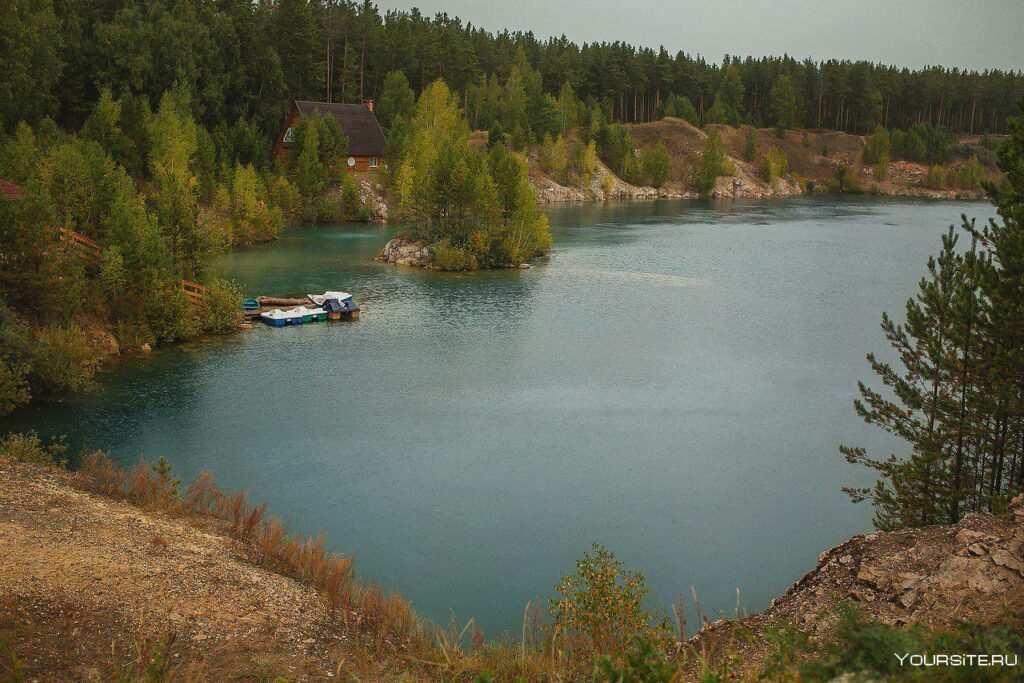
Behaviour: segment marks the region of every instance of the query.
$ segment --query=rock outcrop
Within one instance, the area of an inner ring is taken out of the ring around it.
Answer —
[[[763,654],[763,639],[757,637],[770,627],[789,624],[820,640],[827,640],[837,621],[836,606],[846,600],[885,624],[949,627],[959,622],[998,624],[1009,614],[1024,612],[1024,494],[1014,497],[1007,515],[969,514],[957,524],[883,533],[860,535],[820,555],[816,568],[797,581],[784,595],[772,601],[770,609],[744,619],[739,624],[755,635],[746,652],[740,653],[747,662],[757,662]],[[735,620],[722,620],[705,626],[694,645],[713,652],[732,634]]]
[[[429,248],[421,242],[409,240],[404,238],[394,238],[385,245],[377,260],[398,265],[404,265],[427,268],[431,266],[432,258]]]

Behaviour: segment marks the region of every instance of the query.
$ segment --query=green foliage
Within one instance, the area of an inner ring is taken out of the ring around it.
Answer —
[[[403,159],[392,159],[398,170],[390,180],[389,193],[398,215],[413,222],[409,234],[433,246],[435,268],[456,270],[516,265],[546,251],[550,245],[550,236],[546,220],[537,207],[535,197],[527,179],[525,159],[497,142],[485,154],[469,147],[468,127],[448,86],[439,80],[429,86],[418,101]]]
[[[774,186],[780,178],[788,173],[788,161],[784,151],[773,145],[765,155],[762,161],[761,170],[762,176],[766,181]]]
[[[893,131],[891,135],[891,149],[893,158],[919,163],[936,164],[943,164],[948,162],[952,159],[955,143],[955,136],[948,130],[940,128],[925,123],[915,125],[905,131]]]
[[[597,160],[598,160],[596,143],[592,141],[587,144],[577,140],[570,145],[567,161],[562,174],[557,179],[561,184],[581,188],[587,188],[597,170]]]
[[[699,119],[697,112],[689,98],[683,95],[672,94],[662,104],[662,108],[661,112],[664,117],[671,117],[680,118],[686,121],[692,125],[698,125]]]
[[[100,96],[84,124],[81,131],[81,138],[95,142],[112,158],[122,162],[127,159],[131,151],[132,143],[122,131],[120,125],[122,113],[122,105],[120,101],[113,99],[109,88],[101,88]]]
[[[339,167],[348,147],[348,140],[333,116],[314,113],[300,118],[293,128],[294,137],[291,147],[290,167],[294,181],[303,199],[302,218],[312,222],[330,217],[324,209],[323,195],[329,184],[345,172]]]
[[[506,133],[499,119],[495,119],[488,133],[487,146],[489,150],[497,145],[506,143]]]
[[[832,177],[829,182],[829,190],[836,193],[849,193],[856,194],[862,192],[855,170],[846,163],[840,163],[834,168]]]
[[[237,330],[238,325],[241,321],[241,308],[242,300],[241,287],[233,281],[218,279],[207,284],[205,303],[200,313],[200,331],[206,334],[224,334]]]
[[[1003,626],[986,628],[974,625],[962,625],[948,630],[913,627],[896,627],[882,624],[847,606],[842,606],[833,641],[816,657],[805,663],[789,662],[786,671],[791,674],[798,673],[804,680],[833,680],[849,672],[872,680],[987,681],[1011,680],[1005,667],[958,666],[928,666],[926,677],[920,668],[900,663],[900,657],[910,654],[927,656],[977,654],[1013,656],[1024,648],[1024,634],[1019,623],[1012,622]]]
[[[237,165],[231,175],[230,186],[220,187],[215,194],[213,206],[208,214],[207,225],[224,233],[221,241],[234,245],[240,245],[266,241],[275,238],[284,228],[287,222],[285,214],[281,207],[275,205],[261,177],[251,165]],[[287,207],[293,198],[289,193],[287,180],[280,179],[285,184],[277,189],[286,195],[280,199]]]
[[[739,70],[736,64],[731,64],[724,69],[712,110],[715,110],[713,116],[710,110],[705,118],[707,123],[722,123],[737,127],[742,123],[743,115],[745,110],[744,103],[745,87]]]
[[[691,177],[690,183],[694,190],[700,193],[706,193],[712,189],[718,176],[723,175],[731,175],[734,170],[725,153],[725,148],[720,136],[716,130],[710,130],[707,135],[707,139],[700,160]]]
[[[564,639],[576,636],[583,653],[606,654],[616,661],[623,661],[631,653],[642,654],[645,641],[661,649],[668,645],[670,631],[667,620],[659,612],[651,613],[644,610],[643,601],[648,591],[643,574],[626,569],[612,552],[595,543],[591,552],[585,552],[577,562],[577,572],[564,577],[554,589],[562,597],[549,599],[549,610],[552,620],[552,630],[555,636]]]
[[[929,167],[922,181],[923,186],[933,189],[940,190],[945,188],[947,183],[947,169],[942,165],[935,164]]]
[[[769,93],[770,109],[776,126],[781,130],[791,129],[795,126],[798,110],[797,94],[792,80],[789,75],[783,74],[777,78]]]
[[[183,91],[165,93],[158,110],[147,126],[151,146],[149,164],[153,181],[152,202],[159,226],[169,245],[173,264],[183,276],[196,277],[204,268],[213,246],[208,240],[209,234],[199,230],[198,185],[192,169],[198,147],[197,128],[191,114],[189,95]]]
[[[742,151],[742,156],[745,161],[749,162],[753,162],[756,150],[756,141],[755,130],[752,126],[748,130],[745,136]]]
[[[414,112],[416,100],[415,94],[409,86],[408,80],[403,71],[391,71],[384,78],[382,89],[375,106],[375,113],[383,130],[388,131],[398,117],[407,121],[412,118]]]
[[[886,179],[891,155],[891,142],[888,130],[879,124],[865,146],[862,155],[865,164],[874,165],[874,178],[880,182]]]
[[[0,457],[50,467],[62,467],[66,465],[67,444],[63,437],[52,441],[48,444],[44,444],[36,432],[31,431],[24,433],[12,432],[0,438]]]
[[[642,180],[644,184],[659,188],[664,184],[668,177],[669,171],[669,156],[663,144],[659,142],[656,146],[641,150],[638,163]]]
[[[544,172],[556,178],[562,177],[565,171],[567,162],[565,141],[560,135],[557,140],[552,139],[551,134],[545,133],[538,150],[538,162]]]
[[[845,489],[854,501],[870,500],[875,509],[875,525],[883,530],[957,522],[965,513],[997,509],[1024,487],[1024,473],[1015,464],[1023,457],[1021,444],[1005,437],[1021,430],[1021,418],[1006,407],[1022,403],[1022,386],[1014,380],[1022,366],[1024,314],[1019,295],[1024,285],[1024,118],[1011,122],[1012,137],[999,149],[1000,167],[1007,175],[1003,183],[985,185],[1001,219],[980,229],[964,216],[961,231],[972,238],[970,249],[957,249],[959,235],[951,225],[937,257],[929,259],[927,277],[922,279],[917,296],[907,301],[905,325],[898,325],[883,313],[882,329],[901,364],[895,367],[868,355],[872,368],[888,391],[883,393],[859,384],[861,398],[853,405],[864,420],[902,438],[909,451],[901,457],[871,458],[864,448],[844,446],[840,450],[850,462],[870,467],[880,475],[874,487]]]
[[[467,248],[453,245],[447,240],[442,240],[434,245],[432,249],[432,262],[435,268],[442,271],[467,271],[476,270],[479,264],[475,255]]]
[[[950,186],[957,189],[966,190],[974,190],[979,188],[985,180],[983,167],[976,156],[972,156],[960,166],[949,170],[947,181]]]
[[[32,361],[28,376],[35,395],[57,396],[80,392],[91,386],[91,380],[99,366],[100,356],[87,340],[85,333],[74,322],[68,324],[43,328],[37,331]]]
[[[610,655],[604,655],[598,660],[594,680],[609,683],[670,683],[675,680],[679,670],[679,666],[667,660],[663,651],[659,651],[649,642],[641,638],[637,643],[635,651],[628,652],[621,666]]]
[[[19,121],[35,122],[54,109],[56,102],[55,89],[62,73],[62,23],[55,14],[50,0],[14,0],[4,5],[4,19],[0,23],[0,61],[3,65],[0,75],[0,133],[11,131]]]
[[[154,485],[155,490],[160,498],[165,502],[173,501],[178,495],[178,487],[182,481],[178,478],[175,478],[172,474],[172,465],[162,455],[158,460],[151,465],[151,469],[155,476]]]
[[[31,393],[25,375],[25,370],[20,367],[10,365],[7,361],[0,359],[0,417],[6,416],[15,410],[27,404],[31,397]]]
[[[628,180],[636,163],[632,140],[628,131],[622,124],[614,123],[600,129],[597,136],[597,148],[599,157],[611,171],[621,178]]]

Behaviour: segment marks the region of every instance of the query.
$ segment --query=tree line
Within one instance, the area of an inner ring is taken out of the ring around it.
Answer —
[[[580,100],[603,107],[611,120],[642,123],[685,110],[702,122],[745,122],[765,126],[829,128],[867,134],[878,124],[897,129],[925,123],[969,133],[1003,132],[1024,93],[1021,71],[987,70],[983,72],[937,67],[916,70],[862,61],[797,59],[790,57],[741,58],[726,56],[720,64],[687,53],[633,46],[622,42],[575,43],[563,37],[541,39],[528,32],[491,32],[442,13],[427,18],[417,10],[381,12],[370,0],[280,0],[269,4],[236,0],[143,0],[135,2],[100,2],[96,0],[11,0],[0,42],[5,69],[0,74],[0,123],[9,134],[22,118],[33,124],[48,114],[64,128],[78,129],[105,87],[117,98],[127,93],[154,103],[175,85],[191,90],[196,120],[208,129],[251,124],[266,137],[277,133],[291,98],[352,102],[380,97],[388,72],[401,71],[417,94],[442,77],[469,113],[471,100],[523,74],[523,62],[536,74],[522,84],[555,98],[567,84]]]

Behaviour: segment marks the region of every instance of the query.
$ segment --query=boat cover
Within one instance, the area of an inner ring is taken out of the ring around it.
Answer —
[[[352,299],[352,295],[346,292],[336,291],[328,291],[322,294],[310,294],[306,296],[311,302],[319,306],[329,299],[336,299],[342,302]]]
[[[344,309],[344,304],[336,298],[332,298],[324,301],[322,305],[323,309],[328,312],[342,312]]]

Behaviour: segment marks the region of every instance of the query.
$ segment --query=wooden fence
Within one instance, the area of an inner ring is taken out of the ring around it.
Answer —
[[[64,228],[60,228],[60,239],[70,244],[84,261],[91,265],[98,266],[102,260],[102,248],[99,244],[79,233]]]
[[[207,290],[205,286],[181,278],[180,282],[182,290],[193,306],[204,306],[206,303],[206,294]]]
[[[102,261],[102,247],[96,242],[81,234],[65,228],[60,228],[60,237],[61,241],[67,242],[76,252],[83,261],[92,266],[98,267]],[[182,290],[192,305],[197,307],[206,306],[207,288],[199,283],[181,279],[180,284]]]

